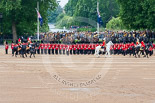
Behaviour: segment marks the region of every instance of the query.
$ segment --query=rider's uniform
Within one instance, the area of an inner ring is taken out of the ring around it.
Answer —
[[[145,44],[142,40],[141,42],[141,46],[144,50],[145,48]]]

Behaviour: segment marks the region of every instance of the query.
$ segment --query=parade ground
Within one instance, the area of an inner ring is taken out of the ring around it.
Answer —
[[[113,54],[111,58],[106,58],[103,56],[97,58],[93,55],[74,55],[70,56],[64,55],[36,55],[36,58],[31,58],[12,57],[10,49],[8,55],[4,54],[4,47],[0,47],[0,103],[155,103],[155,55],[149,58],[140,58],[130,57],[129,55],[125,56],[120,55],[115,57]]]

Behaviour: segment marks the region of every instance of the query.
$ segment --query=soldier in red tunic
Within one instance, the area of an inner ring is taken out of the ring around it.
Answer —
[[[11,47],[12,51],[12,55],[14,51],[13,50],[13,49],[15,46],[14,42],[12,41]]]
[[[73,54],[76,55],[76,49],[77,49],[75,44],[74,46],[73,44]]]
[[[77,49],[77,53],[79,56],[80,52],[80,44],[76,44]]]
[[[66,53],[69,57],[69,45],[66,45]]]
[[[83,52],[84,46],[82,43],[80,46],[80,53],[82,56]]]
[[[48,43],[48,54],[50,55],[51,54],[51,50],[52,46],[51,43],[52,42]]]
[[[70,56],[71,54],[72,56],[72,48],[73,50],[72,45],[69,45]]]
[[[7,41],[5,45],[5,50],[6,54],[8,54],[8,50],[9,46]]]
[[[52,52],[53,56],[55,53],[54,52],[55,48],[55,44],[52,44]]]
[[[65,55],[66,46],[67,45],[63,44],[63,55]]]
[[[84,55],[88,54],[87,53],[87,50],[86,52],[87,48],[86,44],[84,44]]]
[[[59,54],[61,55],[62,54],[62,50],[63,46],[61,43],[59,46]]]
[[[92,45],[88,44],[88,55],[90,55],[91,51],[91,46]]]
[[[42,40],[40,45],[41,49],[41,54],[43,54],[44,46],[43,42]]]
[[[59,45],[57,43],[55,46],[55,52],[57,56],[58,54]]]

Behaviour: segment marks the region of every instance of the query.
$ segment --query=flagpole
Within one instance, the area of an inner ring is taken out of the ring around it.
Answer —
[[[99,36],[99,22],[97,20],[97,32]],[[99,2],[97,0],[97,14],[99,11]]]
[[[37,15],[37,38],[39,42],[39,19]],[[39,2],[37,2],[37,9],[39,12]]]

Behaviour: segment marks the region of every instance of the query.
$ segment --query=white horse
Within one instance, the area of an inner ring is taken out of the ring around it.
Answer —
[[[95,50],[95,54],[94,55],[98,57],[99,57],[99,52],[101,51],[102,52],[106,52],[105,55],[106,58],[108,54],[108,57],[112,57],[110,55],[110,48],[113,44],[112,41],[109,41],[106,45],[106,50],[102,49],[101,46],[97,46]]]

